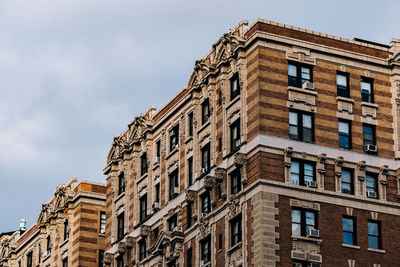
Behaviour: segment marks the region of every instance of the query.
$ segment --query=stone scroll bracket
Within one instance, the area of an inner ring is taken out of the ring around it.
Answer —
[[[240,171],[242,183],[244,185],[246,185],[248,181],[247,178],[247,158],[245,154],[241,153],[236,153],[234,157],[234,163],[237,168],[240,168]]]

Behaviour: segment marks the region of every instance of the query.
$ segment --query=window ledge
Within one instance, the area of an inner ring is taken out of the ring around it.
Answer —
[[[59,247],[61,248],[66,244],[68,243],[69,239],[68,237],[67,239],[66,239],[61,243]]]
[[[171,151],[170,152],[166,157],[165,159],[167,160],[178,151],[179,147],[179,145],[177,146]]]
[[[342,247],[356,249],[358,249],[359,251],[360,247],[361,246],[347,244],[343,243],[342,242]]]
[[[380,105],[368,102],[361,102],[361,106],[366,106],[374,108],[378,108],[379,106]]]
[[[116,199],[115,198],[114,202],[117,202],[125,196],[125,192],[122,192],[122,193],[118,195]]]
[[[322,239],[308,237],[302,236],[292,236],[290,237],[294,240],[298,240],[312,242],[317,242],[322,243]]]
[[[379,249],[369,248],[368,247],[368,251],[379,253],[384,254],[386,253],[386,250]]]
[[[203,124],[197,132],[199,135],[200,133],[201,132],[211,124],[211,117],[209,117],[208,121]]]
[[[242,241],[239,242],[230,248],[227,252],[228,255],[233,253],[235,251],[241,248],[242,246]]]
[[[227,110],[232,106],[238,101],[240,100],[240,93],[239,95],[232,99],[227,106],[226,109]]]
[[[340,101],[352,103],[354,104],[355,100],[354,102],[354,99],[340,96],[337,96],[336,99],[338,101]]]
[[[288,91],[294,91],[302,93],[316,96],[317,94],[318,93],[314,90],[306,89],[295,87],[289,86],[288,89]]]
[[[144,180],[146,177],[147,179],[147,173],[146,173],[140,177],[136,183],[138,184]]]
[[[186,144],[193,140],[193,134],[192,136],[188,136],[185,141],[185,145]]]
[[[101,237],[105,237],[105,233],[99,233],[98,235]]]

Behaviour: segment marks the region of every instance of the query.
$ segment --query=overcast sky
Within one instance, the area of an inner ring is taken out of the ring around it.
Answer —
[[[36,1],[0,0],[0,232],[15,230],[21,218],[26,218],[28,228],[37,220],[42,204],[52,197],[56,186],[69,180],[73,177],[105,182],[102,172],[113,137],[119,135],[133,118],[151,106],[159,108],[186,85],[196,60],[205,55],[222,34],[235,27],[241,20],[246,19],[251,23],[258,17],[348,38],[357,37],[373,41],[389,44],[391,38],[400,38],[399,1],[248,1],[196,1],[80,0]]]

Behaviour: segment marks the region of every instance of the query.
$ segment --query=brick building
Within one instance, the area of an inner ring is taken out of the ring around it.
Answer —
[[[74,178],[67,184],[61,184],[56,189],[54,195],[47,203],[43,204],[38,220],[33,226],[26,230],[22,224],[20,230],[0,234],[0,267],[48,267],[58,266],[62,267],[75,266],[89,266],[93,267],[102,266],[102,260],[104,256],[105,242],[105,212],[106,188],[104,184],[84,181],[79,182]]]
[[[157,112],[152,108],[134,119],[123,133],[114,139],[104,172],[107,176],[106,266],[296,266],[395,266],[399,265],[400,231],[400,175],[398,159],[400,155],[399,109],[400,105],[400,40],[394,38],[389,46],[358,39],[351,40],[264,20],[258,20],[250,26],[244,21],[217,41],[207,55],[197,61],[188,83],[176,96]]]

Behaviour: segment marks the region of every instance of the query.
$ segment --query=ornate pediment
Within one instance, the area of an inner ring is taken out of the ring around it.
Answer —
[[[150,253],[157,254],[163,254],[166,258],[168,261],[173,259],[175,257],[179,257],[179,253],[183,253],[183,247],[184,235],[182,232],[178,231],[173,231],[175,232],[161,232],[151,248],[149,250]]]
[[[72,190],[70,186],[60,186],[56,191],[55,193],[54,208],[55,211],[59,209],[62,209],[67,207],[69,201],[72,200],[73,194]]]
[[[40,224],[44,224],[48,222],[51,217],[55,215],[55,213],[54,206],[50,203],[45,203],[47,204],[42,204],[42,208],[40,213],[39,215],[38,222],[39,226]]]

